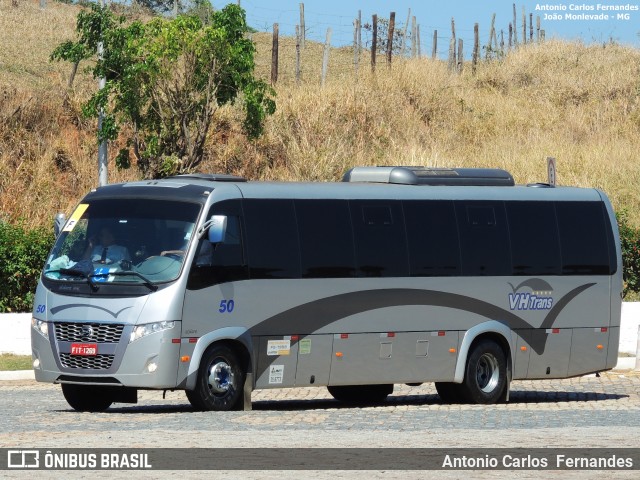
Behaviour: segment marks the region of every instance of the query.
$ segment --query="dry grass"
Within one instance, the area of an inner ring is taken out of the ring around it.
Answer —
[[[396,164],[503,167],[511,171],[519,183],[546,181],[546,156],[558,158],[558,179],[561,184],[603,188],[612,199],[615,207],[628,209],[631,221],[640,226],[640,162],[635,160],[640,148],[640,51],[614,45],[587,46],[576,43],[550,42],[513,51],[502,61],[481,64],[475,77],[468,66],[461,75],[449,73],[444,62],[427,60],[395,61],[390,70],[380,61],[376,75],[370,74],[367,53],[362,53],[359,74],[355,76],[350,48],[332,50],[327,84],[320,87],[321,45],[309,43],[303,53],[303,82],[295,84],[295,50],[292,39],[281,39],[280,78],[277,87],[277,113],[268,120],[264,137],[250,143],[241,134],[239,108],[221,108],[212,128],[205,161],[200,170],[239,173],[253,179],[336,180],[353,165]],[[13,218],[24,216],[34,223],[49,223],[54,211],[69,210],[84,192],[96,184],[96,145],[92,135],[93,126],[78,119],[78,106],[94,83],[82,78],[69,106],[63,107],[61,96],[69,70],[68,65],[48,63],[47,56],[55,44],[72,37],[76,8],[53,4],[51,18],[38,34],[25,40],[19,32],[7,33],[15,19],[7,20],[8,2],[0,3],[0,206],[4,215]],[[256,34],[258,74],[268,79],[271,35]],[[23,25],[36,25],[41,12],[33,5],[20,6]],[[110,169],[110,182],[136,178],[136,169],[125,172]],[[38,41],[43,53],[39,58],[28,56]],[[5,57],[5,43],[10,43],[11,58]]]

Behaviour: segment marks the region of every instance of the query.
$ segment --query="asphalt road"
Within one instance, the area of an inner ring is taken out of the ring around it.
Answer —
[[[182,392],[142,392],[136,405],[116,404],[104,413],[77,413],[68,407],[58,386],[27,381],[0,381],[0,447],[7,448],[240,448],[351,447],[490,448],[494,447],[551,448],[575,447],[640,448],[640,374],[632,372],[608,372],[598,378],[591,376],[569,379],[513,383],[509,404],[487,406],[442,404],[431,383],[418,387],[399,386],[384,405],[363,407],[346,407],[333,400],[324,388],[262,390],[253,393],[253,411],[239,412],[194,412]],[[524,478],[639,478],[639,471],[435,471],[374,471],[356,472],[340,470],[314,471],[241,471],[225,469],[225,458],[218,458],[213,464],[218,467],[214,478],[304,478]],[[134,478],[210,478],[210,472],[180,471],[133,472]],[[38,478],[84,478],[82,472],[38,472]],[[91,472],[91,478],[130,477],[131,472]],[[26,478],[34,473],[4,471],[0,478]]]

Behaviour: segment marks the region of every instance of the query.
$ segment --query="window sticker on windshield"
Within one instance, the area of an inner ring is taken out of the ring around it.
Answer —
[[[67,222],[65,226],[62,231],[65,232],[71,232],[75,227],[77,223],[87,209],[89,205],[87,204],[79,204]]]

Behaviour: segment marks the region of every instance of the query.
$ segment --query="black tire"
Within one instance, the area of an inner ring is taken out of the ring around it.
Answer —
[[[186,391],[187,398],[194,408],[199,410],[220,411],[227,411],[241,408],[243,399],[243,391],[246,374],[235,351],[230,347],[223,345],[214,345],[207,350],[201,360],[195,389],[191,391]]]
[[[466,401],[477,404],[496,404],[504,399],[507,386],[507,363],[505,353],[497,343],[489,339],[479,340],[468,357],[465,373],[464,381],[461,385],[461,390]]]
[[[462,389],[462,385],[451,382],[435,382],[435,387],[438,394],[440,398],[443,403],[452,404],[456,404],[464,402],[465,398]]]
[[[327,388],[330,394],[337,400],[345,403],[358,404],[368,404],[384,402],[389,394],[393,393],[394,384],[383,384],[381,385],[369,385],[347,386],[328,386]]]
[[[89,386],[85,385],[61,384],[62,392],[67,402],[74,410],[82,412],[100,412],[109,408],[113,402],[113,397],[106,388],[102,387]]]

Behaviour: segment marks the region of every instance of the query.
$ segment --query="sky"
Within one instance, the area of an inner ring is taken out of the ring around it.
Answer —
[[[406,23],[409,9],[420,26],[421,51],[431,53],[434,31],[438,32],[438,50],[440,55],[446,55],[451,31],[451,17],[455,19],[457,37],[463,39],[467,53],[472,48],[474,23],[479,23],[481,44],[487,44],[492,15],[496,13],[496,27],[498,36],[503,29],[505,42],[508,42],[509,23],[513,21],[514,0],[304,0],[306,38],[324,42],[327,27],[332,27],[332,45],[347,45],[353,42],[353,21],[361,10],[362,23],[371,22],[372,14],[377,14],[379,18],[388,18],[391,11],[396,11],[396,24],[402,29]],[[640,0],[623,0],[577,1],[559,0],[546,2],[542,1],[516,0],[516,4],[519,42],[522,34],[522,10],[524,6],[528,23],[529,14],[533,12],[534,36],[537,16],[541,16],[541,28],[545,30],[546,38],[579,39],[586,43],[603,43],[611,40],[640,48]],[[258,30],[271,32],[274,23],[278,23],[281,35],[293,35],[300,18],[300,0],[240,0],[240,4],[246,11],[249,25]],[[215,8],[221,8],[230,1],[211,0]],[[364,44],[369,38],[366,31],[362,36]]]

